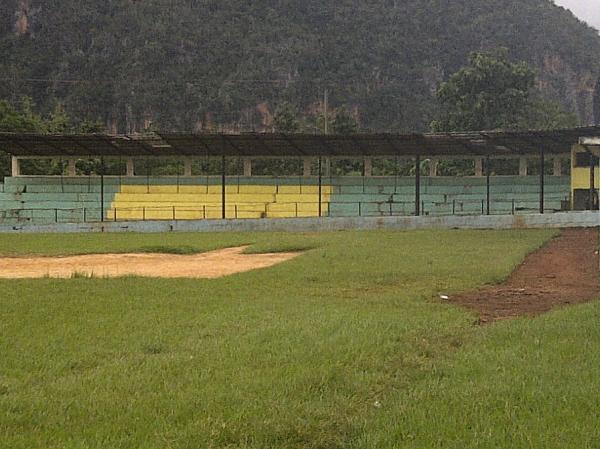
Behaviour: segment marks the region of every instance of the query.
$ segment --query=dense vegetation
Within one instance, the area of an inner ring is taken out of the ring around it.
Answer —
[[[508,129],[545,129],[577,126],[577,118],[574,114],[566,112],[559,103],[543,99],[535,86],[535,72],[526,64],[509,62],[505,48],[494,52],[478,52],[471,55],[469,65],[461,69],[440,85],[437,96],[440,107],[432,126],[433,131],[450,131]],[[46,120],[32,112],[30,102],[23,102],[20,112],[4,101],[0,101],[0,131],[56,132],[83,131],[97,131],[102,125],[85,122],[76,125],[59,106]],[[275,111],[273,117],[273,131],[289,133],[312,132],[316,129],[343,134],[356,133],[359,129],[356,117],[343,107],[338,109],[332,117],[323,112],[311,118],[302,116],[292,104],[284,102]],[[62,174],[65,165],[60,161],[37,161],[25,160],[23,164],[23,174]],[[291,174],[299,169],[298,160],[270,160],[259,162],[256,173],[266,170],[263,174]],[[182,174],[181,160],[174,159],[170,161],[153,162],[151,168],[146,164],[147,174],[164,175]],[[472,160],[442,161],[441,174],[468,174]],[[356,159],[339,161],[332,165],[332,173],[339,175],[361,172],[362,162]],[[107,162],[96,159],[77,162],[80,173],[85,174],[106,172]],[[0,177],[8,175],[9,167],[8,157],[0,152]],[[107,173],[115,174],[124,173],[123,163],[107,163],[112,167]],[[510,171],[515,161],[496,161],[497,169]],[[239,174],[239,161],[229,160],[229,172]],[[394,161],[382,161],[387,166],[389,174],[397,174]],[[211,167],[204,167],[203,172],[211,171]]]
[[[512,61],[525,61],[537,70],[537,83],[546,98],[558,100],[585,123],[592,121],[592,99],[600,58],[600,36],[569,13],[548,0],[367,0],[259,0],[248,2],[237,0],[111,0],[4,0],[0,13],[0,97],[17,105],[23,96],[31,97],[42,115],[47,115],[61,102],[71,116],[90,121],[100,120],[113,132],[140,131],[149,127],[168,129],[273,129],[273,112],[286,101],[321,129],[317,115],[325,89],[329,90],[332,113],[341,106],[358,118],[362,129],[404,131],[427,130],[436,110],[435,93],[440,83],[467,63],[470,52],[506,47]]]

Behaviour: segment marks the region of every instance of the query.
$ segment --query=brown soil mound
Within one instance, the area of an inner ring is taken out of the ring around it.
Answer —
[[[78,275],[100,277],[116,277],[132,275],[146,277],[171,278],[215,278],[252,270],[269,267],[296,257],[300,253],[243,254],[245,247],[220,250],[194,255],[152,254],[103,254],[62,257],[8,258],[0,258],[0,278],[70,278]]]
[[[521,316],[534,316],[547,312],[555,307],[586,302],[600,298],[600,278],[598,248],[600,232],[596,229],[567,229],[542,248],[528,256],[504,284],[486,287],[478,291],[453,296],[450,301],[478,312],[482,323]]]

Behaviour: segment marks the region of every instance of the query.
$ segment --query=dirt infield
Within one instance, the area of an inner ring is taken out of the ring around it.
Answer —
[[[242,254],[246,247],[224,249],[195,255],[151,254],[102,254],[62,257],[8,258],[0,258],[0,278],[70,278],[75,276],[116,277],[132,275],[145,277],[166,278],[216,278],[238,273],[272,266],[297,257],[300,253]]]
[[[598,246],[599,231],[595,229],[566,229],[542,248],[528,256],[504,284],[486,287],[478,291],[453,296],[450,301],[480,313],[480,323],[484,324],[495,320],[512,318],[519,316],[535,316],[561,306],[581,303],[600,298],[600,280]]]

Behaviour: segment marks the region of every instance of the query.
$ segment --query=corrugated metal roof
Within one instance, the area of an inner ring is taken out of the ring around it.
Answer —
[[[188,133],[162,133],[140,136],[93,134],[48,134],[0,133],[0,149],[15,156],[66,157],[110,156],[142,157],[189,156],[202,156],[295,157],[306,156],[347,157],[410,157],[419,154],[423,156],[505,156],[525,154],[536,154],[543,148],[547,154],[568,153],[572,145],[578,143],[581,137],[600,137],[600,126],[566,129],[518,131],[496,131],[455,133],[314,135],[304,134],[259,133],[236,134]]]

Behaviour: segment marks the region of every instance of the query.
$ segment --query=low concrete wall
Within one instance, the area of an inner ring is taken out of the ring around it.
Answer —
[[[40,225],[31,224],[15,225],[0,225],[0,233],[78,233],[101,232],[140,232],[144,233],[157,232],[272,232],[276,231],[291,232],[388,229],[392,230],[439,229],[509,229],[587,227],[600,227],[600,213],[587,211],[548,214],[472,216],[418,217],[382,217],[368,218],[364,217],[340,218],[265,219],[178,221],[148,221],[62,224]]]

